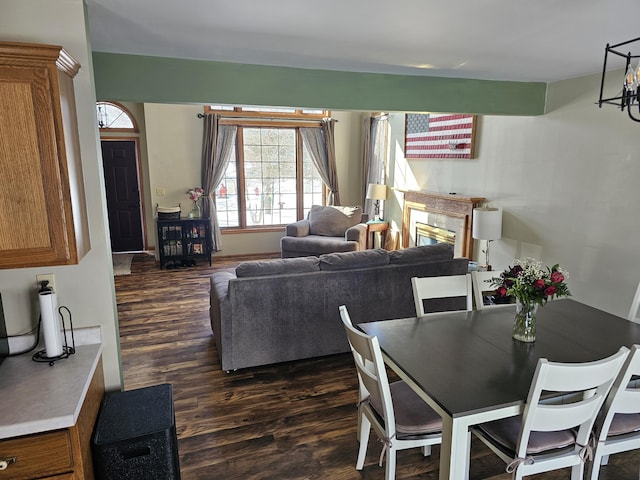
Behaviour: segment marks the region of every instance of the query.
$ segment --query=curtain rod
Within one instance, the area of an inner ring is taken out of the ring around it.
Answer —
[[[286,122],[294,121],[299,122],[319,122],[325,119],[316,119],[294,118],[295,117],[287,118],[272,118],[262,117],[240,116],[226,115],[220,117],[223,119],[238,119],[255,120],[277,122],[279,121]],[[199,113],[197,116],[199,118],[205,118],[206,114]],[[335,123],[339,123],[339,120],[332,119]]]

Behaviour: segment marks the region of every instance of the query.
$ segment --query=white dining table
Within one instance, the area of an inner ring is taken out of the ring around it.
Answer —
[[[519,415],[522,411],[539,357],[560,362],[585,362],[600,359],[613,354],[623,345],[640,344],[640,325],[570,299],[561,299],[548,302],[544,307],[538,309],[536,342],[524,344],[511,338],[515,308],[503,307],[470,312],[448,312],[418,317],[361,323],[357,326],[363,331],[378,338],[386,363],[433,408],[443,417],[442,444],[440,450],[440,480],[460,480],[469,478],[470,427],[487,421]]]

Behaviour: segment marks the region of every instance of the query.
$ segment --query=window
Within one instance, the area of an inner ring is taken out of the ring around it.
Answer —
[[[114,102],[96,102],[96,110],[98,122],[100,130],[105,130],[127,132],[139,132],[133,117],[125,107]]]
[[[324,189],[322,180],[315,167],[310,155],[303,146],[300,128],[320,128],[319,118],[326,115],[325,111],[315,110],[308,116],[317,119],[311,123],[298,120],[307,114],[295,109],[277,109],[247,107],[233,110],[234,114],[243,113],[237,118],[231,118],[229,110],[214,109],[223,116],[221,123],[238,125],[236,161],[230,161],[225,173],[215,193],[215,200],[219,223],[222,228],[250,229],[284,225],[305,217],[312,205],[324,205]],[[277,126],[274,117],[282,121]]]

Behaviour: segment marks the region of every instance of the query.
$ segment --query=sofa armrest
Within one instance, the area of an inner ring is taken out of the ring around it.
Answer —
[[[299,221],[286,225],[286,236],[301,237],[308,236],[310,229],[310,224],[307,218]]]
[[[236,274],[231,272],[221,271],[212,275],[211,280],[211,292],[212,297],[215,296],[215,298],[219,300],[227,297],[228,293],[229,280],[236,278]]]
[[[345,241],[354,241],[358,242],[360,250],[365,250],[367,243],[367,227],[365,223],[360,223],[346,230],[345,235]]]
[[[230,333],[231,311],[231,306],[228,292],[230,280],[235,279],[236,275],[233,273],[223,271],[214,273],[210,278],[210,322],[217,348],[217,352],[221,363],[225,365],[231,357],[233,349]],[[227,370],[230,368],[223,366],[223,369]]]

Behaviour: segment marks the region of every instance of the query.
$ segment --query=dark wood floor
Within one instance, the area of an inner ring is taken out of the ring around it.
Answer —
[[[209,275],[216,269],[233,267],[239,260],[214,261],[213,268],[203,263],[193,268],[162,271],[151,256],[138,254],[134,257],[131,275],[115,277],[125,390],[163,383],[173,384],[182,478],[186,480],[198,479],[243,480],[256,479],[299,480],[384,479],[384,469],[377,466],[381,446],[372,435],[364,470],[357,472],[354,467],[357,453],[356,422],[357,378],[350,354],[341,355],[226,373],[221,371],[208,317]],[[397,479],[438,479],[439,447],[434,447],[432,457],[424,458],[417,449],[398,452]],[[504,471],[504,464],[475,438],[472,445],[471,480],[506,480],[512,477]],[[639,476],[640,454],[634,452],[612,456],[610,464],[601,471],[601,480],[637,480]],[[571,478],[568,470],[529,477],[538,479],[562,480]]]

